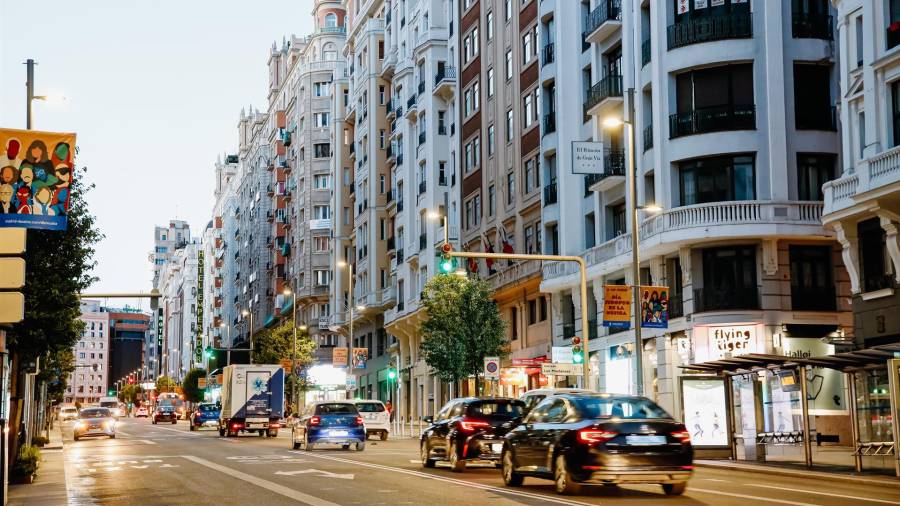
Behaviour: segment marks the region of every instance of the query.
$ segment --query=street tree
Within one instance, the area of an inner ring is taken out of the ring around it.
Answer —
[[[428,318],[420,326],[422,341],[420,348],[426,363],[442,381],[456,382],[474,375],[476,382],[476,391],[480,391],[479,373],[483,370],[484,358],[488,356],[507,356],[509,342],[506,336],[506,326],[492,297],[492,290],[487,282],[478,278],[470,279],[453,274],[439,274],[426,283],[422,299]]]
[[[158,393],[167,392],[174,392],[178,382],[167,376],[163,375],[157,378],[156,385],[156,389]]]
[[[119,396],[120,400],[129,404],[134,404],[140,394],[143,393],[143,389],[140,385],[134,384],[127,384],[121,388],[119,392]]]
[[[278,364],[281,359],[292,359],[293,329],[293,319],[287,319],[276,327],[255,334],[253,340],[253,362],[259,364]],[[301,365],[306,365],[312,362],[316,345],[309,336],[308,331],[297,329],[297,343],[296,358]]]
[[[204,401],[204,389],[200,389],[198,383],[199,378],[205,378],[207,374],[206,369],[193,368],[185,376],[182,382],[182,390],[186,401],[196,403]]]

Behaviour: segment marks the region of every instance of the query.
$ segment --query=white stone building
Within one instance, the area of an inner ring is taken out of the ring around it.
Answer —
[[[106,396],[110,354],[110,319],[108,309],[100,305],[100,300],[81,300],[81,319],[84,323],[85,327],[80,338],[73,349],[75,360],[75,370],[70,376],[67,383],[67,389],[64,396],[64,402],[86,404],[98,402],[101,396]]]

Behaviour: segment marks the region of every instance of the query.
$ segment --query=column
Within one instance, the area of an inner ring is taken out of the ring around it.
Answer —
[[[878,211],[881,226],[886,234],[886,246],[893,265],[893,269],[895,274],[895,281],[900,282],[900,241],[898,241],[898,232],[897,221],[900,221],[900,217],[893,215],[887,211]]]
[[[855,226],[850,226],[846,228],[842,222],[835,222],[832,226],[836,233],[837,239],[842,247],[842,253],[843,263],[848,273],[850,281],[852,294],[859,294],[861,288],[860,283],[858,249],[858,241]]]

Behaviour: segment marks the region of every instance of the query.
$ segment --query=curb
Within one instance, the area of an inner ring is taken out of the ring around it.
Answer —
[[[824,472],[811,470],[800,470],[771,466],[736,464],[731,461],[724,461],[720,463],[712,461],[694,461],[693,466],[714,469],[725,469],[762,474],[795,477],[813,478],[838,482],[891,487],[900,489],[900,479],[862,476]]]

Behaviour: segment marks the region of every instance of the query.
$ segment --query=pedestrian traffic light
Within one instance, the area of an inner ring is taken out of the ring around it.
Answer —
[[[449,274],[455,271],[456,263],[454,258],[450,254],[452,251],[452,245],[449,243],[444,243],[441,247],[441,253],[439,263],[439,271],[445,274]]]
[[[580,338],[576,336],[572,338],[572,343],[573,363],[579,364],[584,361],[584,357]]]

